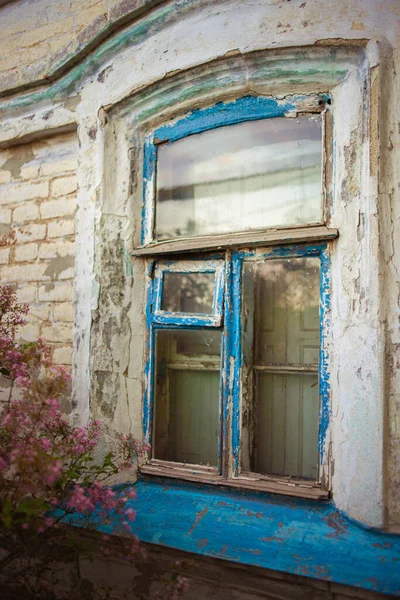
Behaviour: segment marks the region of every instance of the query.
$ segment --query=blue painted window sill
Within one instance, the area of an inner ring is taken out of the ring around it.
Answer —
[[[400,536],[363,528],[346,518],[329,502],[318,503],[311,500],[254,492],[218,489],[209,486],[186,483],[166,479],[142,478],[134,485],[138,496],[134,503],[137,511],[137,518],[132,529],[142,541],[166,546],[202,555],[338,583],[393,595],[400,595]]]

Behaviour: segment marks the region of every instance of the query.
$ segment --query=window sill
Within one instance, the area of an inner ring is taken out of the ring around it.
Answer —
[[[329,497],[329,492],[320,488],[317,484],[313,484],[307,481],[283,481],[278,478],[271,478],[259,476],[255,474],[243,474],[236,478],[228,479],[224,479],[212,468],[203,468],[189,469],[182,465],[177,465],[161,461],[157,462],[155,461],[142,466],[140,469],[141,474],[146,475],[161,477],[218,486],[278,494],[316,500],[327,500]]]
[[[132,531],[144,542],[165,546],[208,557],[274,570],[396,595],[400,593],[398,573],[400,561],[400,537],[362,528],[341,514],[331,502],[317,502],[302,498],[293,498],[247,490],[230,489],[174,480],[166,478],[143,477],[133,486],[137,496],[132,505],[137,510],[137,517],[132,526]]]
[[[178,252],[185,252],[215,250],[223,248],[241,248],[249,246],[264,246],[306,242],[310,242],[323,241],[337,238],[339,234],[337,229],[325,227],[327,226],[318,224],[289,228],[274,228],[235,234],[224,234],[205,237],[199,237],[176,239],[165,241],[154,242],[146,246],[140,247],[133,250],[132,256],[152,256]]]

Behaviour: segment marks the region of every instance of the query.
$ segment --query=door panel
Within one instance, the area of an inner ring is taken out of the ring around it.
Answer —
[[[319,409],[318,376],[313,374],[299,374],[293,375],[265,373],[258,373],[256,387],[256,401],[257,409],[253,471],[264,474],[292,476],[316,480],[318,473],[318,417]]]

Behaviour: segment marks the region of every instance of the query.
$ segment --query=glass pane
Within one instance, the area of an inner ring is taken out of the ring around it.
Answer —
[[[203,273],[199,272],[187,273],[179,273],[165,272],[163,278],[163,289],[161,309],[170,312],[198,313],[211,314],[213,311],[213,302],[215,273]]]
[[[176,353],[191,357],[199,358],[199,349],[201,349],[202,356],[209,360],[220,355],[220,332],[216,332],[210,329],[200,330],[182,331],[176,340]]]
[[[218,128],[184,138],[171,144],[160,145],[158,150],[155,238],[162,239],[215,234],[322,221],[321,185],[322,169],[322,127],[320,114],[295,118],[282,117],[242,123]]]
[[[182,463],[217,466],[218,462],[219,400],[220,376],[220,355],[221,331],[210,331],[158,330],[156,334],[156,372],[155,385],[156,391],[154,421],[154,458]],[[191,356],[179,356],[178,348],[189,346],[191,350]],[[214,349],[215,354],[211,354],[210,348]]]
[[[252,471],[263,474],[292,476],[316,480],[318,476],[318,437],[319,405],[318,376],[314,374],[289,374],[263,373],[256,373],[256,404],[255,427],[252,467]]]
[[[319,299],[320,276],[319,272],[320,262],[318,258],[307,257],[244,263],[243,272],[243,287],[245,334],[247,347],[253,343],[253,348],[247,348],[247,359],[256,365],[279,364],[309,364],[318,365],[319,357]]]

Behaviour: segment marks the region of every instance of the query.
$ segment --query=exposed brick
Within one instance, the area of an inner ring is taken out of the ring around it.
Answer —
[[[9,260],[10,253],[10,249],[8,248],[0,248],[0,264],[5,265],[3,264],[8,264]]]
[[[5,184],[10,182],[12,178],[11,172],[6,170],[0,170],[0,184]]]
[[[23,302],[30,303],[35,302],[37,298],[37,290],[36,286],[23,286],[19,285],[17,289],[17,297],[19,302]]]
[[[58,175],[64,172],[75,171],[77,167],[77,158],[74,156],[70,156],[56,161],[52,161],[46,162],[41,165],[40,171],[43,176],[49,176]]]
[[[74,151],[74,155],[78,150],[78,142],[77,137],[75,132],[71,133],[60,134],[56,136],[46,139],[46,147],[52,150],[52,155],[54,149],[58,154],[60,157],[63,152],[69,155]]]
[[[8,54],[4,57],[2,57],[0,64],[0,70],[5,70],[12,69],[18,66],[22,65],[22,69],[26,69],[25,63],[26,59],[23,52],[13,52],[15,53]],[[37,61],[46,57],[48,57],[49,47],[48,43],[44,43],[31,47],[29,50],[29,59],[31,62],[27,65],[31,65]]]
[[[42,337],[50,342],[71,343],[73,338],[73,328],[72,324],[56,324],[58,325],[43,326],[41,332]]]
[[[0,224],[10,224],[11,222],[11,210],[9,209],[3,209],[1,210],[0,211]]]
[[[7,283],[11,283],[41,281],[49,280],[49,276],[44,274],[47,268],[47,263],[42,263],[40,264],[18,265],[7,266],[2,269],[2,282]]]
[[[77,190],[77,184],[76,175],[74,174],[72,175],[68,175],[54,179],[51,183],[51,196],[54,197],[65,196],[74,192]]]
[[[61,198],[56,200],[52,200],[44,202],[42,202],[40,207],[41,217],[45,219],[67,216],[71,215],[75,212],[76,208],[76,200],[75,195],[71,197]]]
[[[54,282],[47,285],[43,285],[39,287],[39,301],[43,302],[48,301],[63,302],[68,301],[72,301],[73,297],[73,288],[72,283],[62,283]]]
[[[16,231],[16,238],[17,242],[26,242],[39,240],[43,240],[46,236],[46,224],[30,224],[19,228]]]
[[[96,2],[92,6],[86,7],[82,7],[77,13],[77,20],[76,18],[77,30],[79,31],[88,26],[100,16],[106,21],[106,16],[104,13],[104,6],[103,2]]]
[[[61,220],[48,223],[48,238],[54,238],[61,237],[71,235],[74,233],[74,222],[73,218],[68,220]]]
[[[39,251],[39,258],[44,259],[49,259],[53,258],[69,256],[73,256],[75,252],[75,246],[74,241],[68,241],[60,240],[55,242],[41,243]]]
[[[49,320],[50,310],[50,304],[46,303],[40,303],[36,304],[30,304],[30,306],[29,317],[33,317],[38,320],[44,321],[48,321]]]
[[[55,364],[64,365],[70,365],[72,361],[72,352],[73,352],[71,347],[59,347],[54,349],[53,354],[53,361]]]
[[[52,21],[49,23],[40,27],[33,28],[27,33],[21,36],[21,46],[24,47],[34,46],[51,38],[56,35],[63,33],[70,32],[73,27],[73,22],[72,18],[66,18],[56,21]]]
[[[33,23],[32,18],[16,19],[15,17],[15,13],[11,12],[8,16],[8,20],[6,14],[4,17],[2,16],[3,22],[2,20],[2,25],[7,28],[8,36],[25,31],[29,31],[32,27]]]
[[[60,280],[64,280],[73,279],[74,277],[74,267],[68,267],[58,273],[58,279]]]
[[[25,341],[30,342],[37,340],[40,336],[40,330],[39,325],[32,323],[28,323],[19,329],[18,334],[18,338]]]
[[[22,167],[20,173],[21,178],[26,179],[35,179],[38,177],[39,173],[39,165],[31,165],[33,166],[27,165],[29,166]]]
[[[39,210],[37,204],[30,202],[28,202],[14,209],[13,214],[13,222],[17,224],[23,223],[31,221],[34,221],[38,219]]]
[[[15,184],[9,184],[0,187],[0,204],[4,205],[14,203],[26,201],[30,199],[41,198],[47,198],[49,194],[49,181],[38,181],[36,182],[27,182]]]
[[[36,259],[38,255],[38,245],[35,243],[31,244],[26,244],[15,247],[15,258],[16,262],[20,262],[31,261]]]
[[[54,322],[73,322],[74,316],[74,312],[72,303],[61,303],[53,305],[53,318]]]
[[[20,41],[19,36],[14,36],[12,37],[8,35],[6,38],[4,37],[1,38],[0,47],[0,53],[1,59],[0,64],[2,64],[5,59],[10,57],[10,55],[14,53],[18,53],[20,46]]]
[[[0,72],[0,88],[3,89],[11,89],[17,86],[19,82],[19,73],[18,73],[14,71],[8,72]]]

